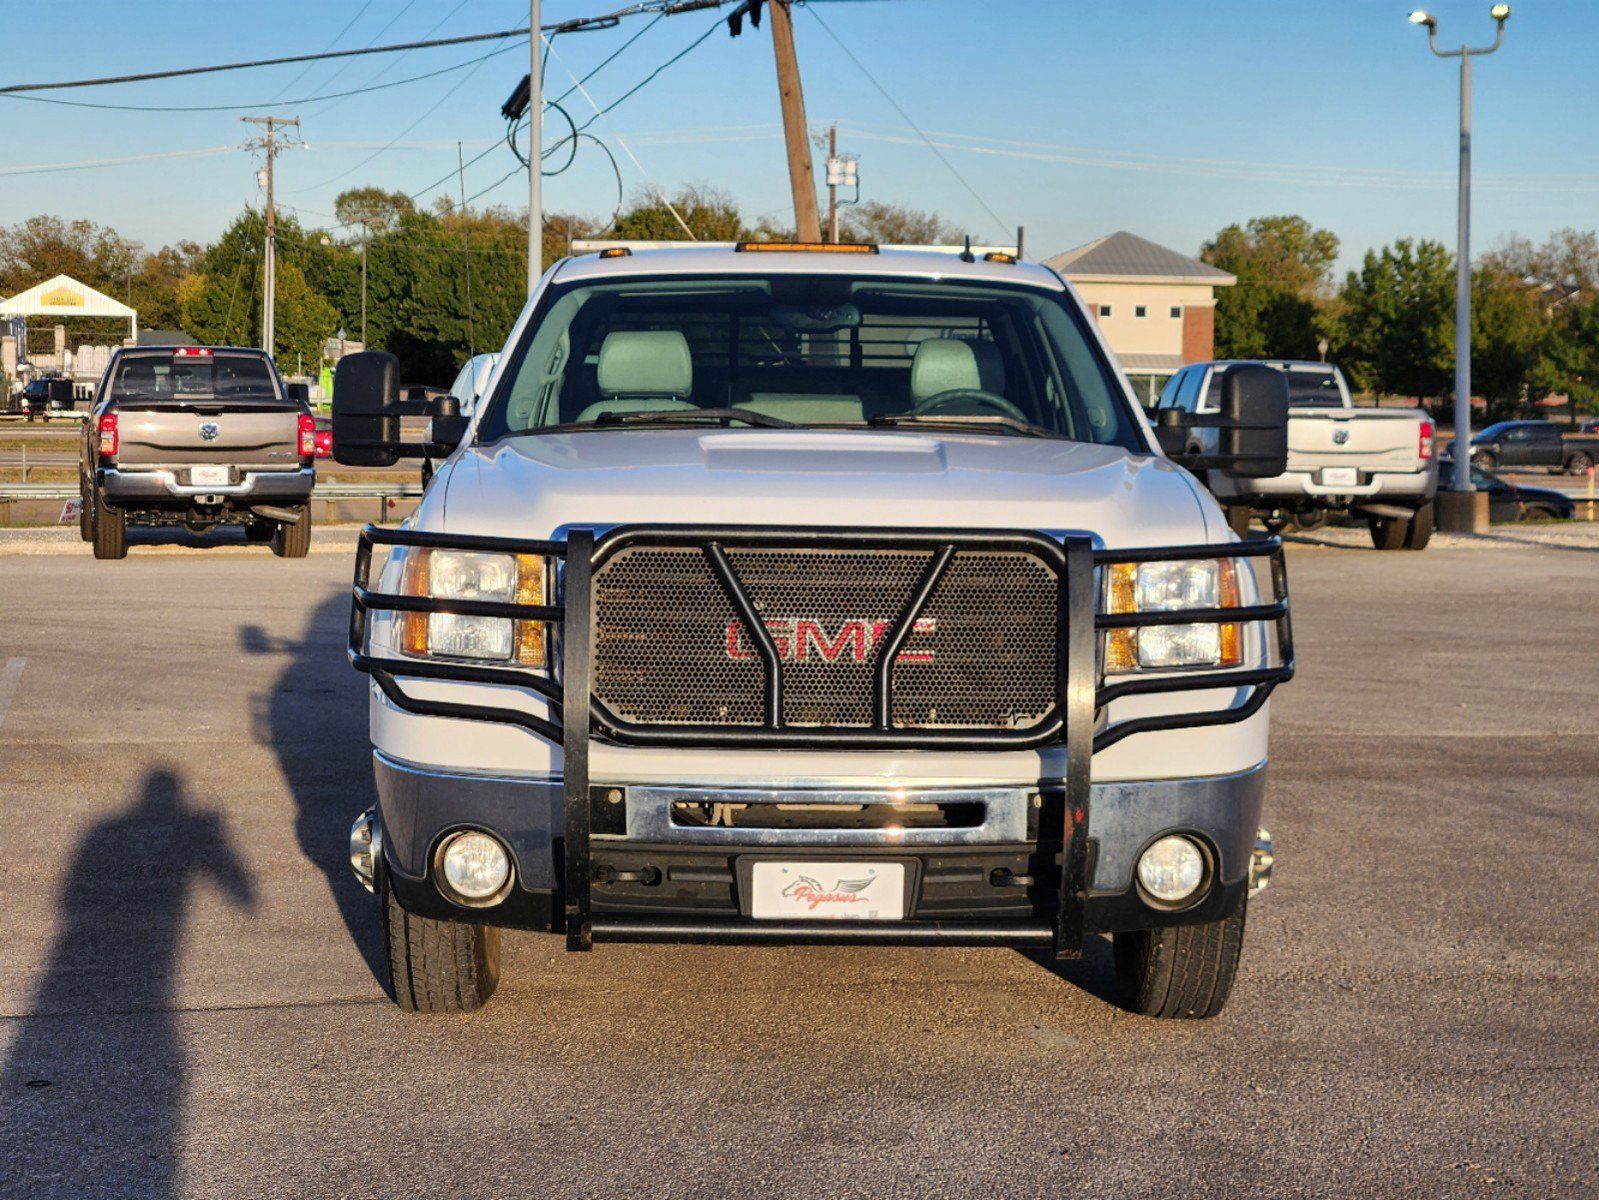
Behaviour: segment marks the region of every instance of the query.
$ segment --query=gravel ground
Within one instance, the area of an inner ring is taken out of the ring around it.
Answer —
[[[376,913],[343,866],[344,828],[371,799],[362,683],[342,661],[348,536],[318,538],[327,551],[296,563],[256,550],[135,550],[126,563],[95,563],[80,546],[0,562],[0,839],[9,851],[0,882],[0,1195],[21,1197],[572,1196],[1566,1196],[1599,1195],[1599,1012],[1591,874],[1599,857],[1599,744],[1593,736],[1599,538],[1517,532],[1407,555],[1301,544],[1290,555],[1302,673],[1276,700],[1268,816],[1279,850],[1274,886],[1253,905],[1240,980],[1226,1013],[1209,1023],[1156,1023],[1113,1007],[1107,946],[1058,972],[1008,950],[608,947],[571,957],[549,936],[509,936],[500,995],[471,1018],[417,1018],[395,1010],[375,979]]]

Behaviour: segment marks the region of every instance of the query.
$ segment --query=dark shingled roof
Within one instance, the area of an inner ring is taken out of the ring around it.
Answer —
[[[1227,272],[1128,232],[1121,231],[1044,260],[1045,264],[1069,277],[1179,278],[1213,282],[1218,285],[1235,282],[1235,277]]]

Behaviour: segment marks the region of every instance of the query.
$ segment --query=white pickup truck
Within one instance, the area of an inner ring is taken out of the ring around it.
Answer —
[[[1078,296],[1055,272],[1009,257],[801,243],[591,253],[559,262],[539,282],[472,417],[441,400],[427,446],[402,442],[397,360],[374,351],[340,361],[333,414],[335,455],[354,465],[448,455],[403,527],[365,529],[356,558],[349,655],[368,677],[378,803],[351,827],[351,868],[380,899],[392,996],[408,1010],[474,1010],[495,990],[500,927],[560,932],[574,951],[607,942],[1013,945],[1070,957],[1109,934],[1130,1009],[1157,1017],[1206,1017],[1222,1009],[1238,963],[1248,897],[1267,882],[1272,847],[1259,825],[1266,780],[1268,695],[1294,671],[1285,568],[1278,540],[1238,541],[1212,497],[1160,448]],[[1278,371],[1233,371],[1207,427],[1221,430],[1216,450],[1193,465],[1274,475],[1286,458],[1286,389]]]
[[[1265,365],[1281,371],[1288,380],[1290,403],[1287,470],[1273,478],[1244,478],[1213,470],[1202,476],[1228,512],[1229,523],[1242,534],[1257,514],[1273,533],[1291,521],[1301,529],[1320,527],[1334,511],[1366,518],[1375,547],[1382,550],[1423,549],[1431,537],[1438,468],[1434,447],[1434,422],[1420,409],[1355,408],[1344,375],[1334,364],[1272,360],[1259,363],[1224,361],[1189,364],[1168,381],[1156,404],[1156,421],[1165,409],[1200,415],[1217,413],[1221,386],[1228,372],[1244,365]],[[1191,433],[1188,448],[1198,454],[1214,443],[1215,433],[1200,427]]]

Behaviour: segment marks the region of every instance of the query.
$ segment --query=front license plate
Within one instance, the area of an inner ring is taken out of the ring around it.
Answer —
[[[900,920],[904,917],[905,867],[903,863],[832,860],[805,862],[757,862],[752,865],[751,915],[757,919],[856,920]]]
[[[225,466],[195,466],[190,469],[191,486],[227,486],[230,482],[230,469]]]
[[[1327,468],[1322,470],[1322,485],[1327,486],[1356,486],[1358,482],[1357,468]]]

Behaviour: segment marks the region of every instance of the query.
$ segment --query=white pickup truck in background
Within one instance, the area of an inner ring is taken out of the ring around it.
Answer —
[[[1423,549],[1431,537],[1438,474],[1432,419],[1421,409],[1355,408],[1343,373],[1333,364],[1266,359],[1262,364],[1283,372],[1289,381],[1290,409],[1287,471],[1271,478],[1239,478],[1214,471],[1202,473],[1207,485],[1226,509],[1230,525],[1242,534],[1257,514],[1273,533],[1291,522],[1301,528],[1317,528],[1335,511],[1367,519],[1376,549]],[[1228,371],[1244,364],[1238,360],[1190,364],[1169,380],[1155,407],[1202,415],[1218,412],[1221,383]],[[1191,452],[1205,453],[1216,432],[1201,427],[1190,430]]]

